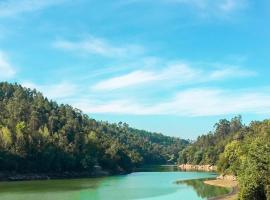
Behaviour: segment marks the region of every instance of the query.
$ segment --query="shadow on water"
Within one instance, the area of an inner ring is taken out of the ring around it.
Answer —
[[[92,178],[90,179],[80,179],[58,180],[51,180],[33,181],[29,181],[7,182],[1,182],[0,185],[0,193],[6,193],[4,192],[11,193],[38,193],[50,191],[51,192],[58,192],[73,191],[77,191],[89,189],[93,189],[97,188],[102,178]]]
[[[188,180],[176,181],[176,184],[183,184],[192,187],[196,192],[199,197],[203,198],[207,198],[219,196],[227,194],[231,191],[230,190],[229,188],[215,186],[209,185],[204,183],[205,180],[214,180],[212,179],[195,179],[193,180]]]
[[[178,165],[148,165],[141,167],[134,170],[134,172],[171,172],[182,171],[176,166]]]
[[[197,199],[206,198],[223,195],[228,193],[229,189],[206,185],[202,182],[208,178],[214,178],[216,174],[201,172],[185,172],[178,170],[177,166],[170,165],[162,166],[148,166],[139,169],[135,172],[127,175],[115,176],[100,178],[82,179],[29,181],[9,182],[0,182],[0,199],[3,200],[59,200],[115,200],[143,200],[147,199],[156,200],[175,200],[180,198],[185,199]],[[174,182],[177,180],[183,180],[181,181]]]

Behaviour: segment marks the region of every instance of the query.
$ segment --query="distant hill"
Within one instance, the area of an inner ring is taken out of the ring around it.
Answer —
[[[56,102],[49,100],[37,91],[22,87],[21,85],[2,82],[0,85],[0,171],[9,171],[21,173],[34,172],[38,173],[55,172],[90,172],[97,168],[97,167],[112,173],[129,172],[135,167],[145,164],[165,164],[169,162],[173,163],[177,161],[179,150],[183,149],[189,142],[178,138],[170,137],[159,134],[131,128],[125,123],[111,124],[107,122],[97,121],[84,114],[79,110],[68,105],[58,105]]]

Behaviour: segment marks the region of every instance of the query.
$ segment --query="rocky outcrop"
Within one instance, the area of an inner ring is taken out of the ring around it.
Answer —
[[[198,165],[186,164],[182,164],[178,166],[181,170],[189,170],[204,171],[216,171],[217,169],[217,167],[213,165]]]
[[[236,176],[232,175],[221,175],[216,178],[219,180],[223,180],[236,181],[237,180]]]

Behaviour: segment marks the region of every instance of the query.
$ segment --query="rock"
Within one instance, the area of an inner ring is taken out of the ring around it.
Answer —
[[[185,170],[194,170],[198,171],[196,170],[201,171],[216,171],[217,169],[217,167],[212,165],[196,165],[186,164],[182,164],[178,166],[180,169]]]
[[[237,177],[233,175],[221,175],[217,177],[217,179],[222,180],[236,181],[237,179]]]

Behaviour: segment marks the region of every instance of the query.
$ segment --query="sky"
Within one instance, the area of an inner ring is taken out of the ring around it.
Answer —
[[[243,122],[247,124],[253,120],[262,120],[270,116],[270,1],[264,0],[110,0],[0,0],[0,81],[16,82],[28,88],[36,88],[49,98],[58,102],[72,105],[95,119],[112,122],[127,122],[130,126],[188,139],[193,139],[212,130],[215,123],[222,118],[229,119],[237,115],[242,115]]]

